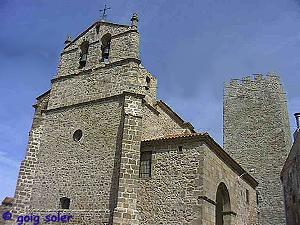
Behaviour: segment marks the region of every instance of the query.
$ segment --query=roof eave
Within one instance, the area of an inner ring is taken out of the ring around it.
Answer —
[[[204,141],[216,155],[220,158],[231,168],[246,182],[254,189],[258,186],[258,182],[248,173],[232,158],[231,158],[229,154],[225,152],[221,146],[207,133],[203,133],[203,134],[198,133],[197,135],[190,135],[172,138],[173,137],[165,138],[159,138],[150,140],[146,140],[142,141],[142,146],[150,146],[155,144],[156,145],[159,143],[174,142],[174,139],[181,140],[191,140]]]

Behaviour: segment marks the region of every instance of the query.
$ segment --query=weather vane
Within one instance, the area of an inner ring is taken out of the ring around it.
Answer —
[[[102,14],[102,18],[101,21],[105,21],[106,17],[107,17],[107,15],[106,11],[112,8],[109,7],[107,8],[106,4],[105,3],[104,9],[98,11],[103,12]]]

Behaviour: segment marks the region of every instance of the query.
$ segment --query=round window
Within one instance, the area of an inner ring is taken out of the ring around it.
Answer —
[[[81,139],[83,134],[82,131],[83,130],[76,130],[73,135],[73,137],[74,141],[78,141],[77,142],[81,140],[79,139]]]

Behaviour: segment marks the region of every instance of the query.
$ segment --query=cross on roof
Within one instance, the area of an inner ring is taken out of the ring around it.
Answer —
[[[104,9],[98,11],[103,12],[102,15],[102,19],[100,20],[104,21],[105,21],[105,20],[107,16],[106,11],[112,8],[109,7],[107,8],[106,4],[105,3]]]

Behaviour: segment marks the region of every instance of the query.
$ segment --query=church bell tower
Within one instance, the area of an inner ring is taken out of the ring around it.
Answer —
[[[73,220],[68,224],[138,224],[138,214],[136,209],[137,197],[137,180],[139,173],[140,145],[141,141],[142,106],[145,102],[151,105],[156,101],[156,80],[141,64],[139,50],[138,15],[133,13],[130,26],[101,21],[97,21],[74,39],[69,37],[65,42],[65,46],[62,52],[57,74],[51,81],[51,89],[37,98],[32,128],[30,132],[28,148],[25,158],[22,162],[15,194],[14,215],[28,214],[30,212],[43,216],[60,211],[73,215]]]

